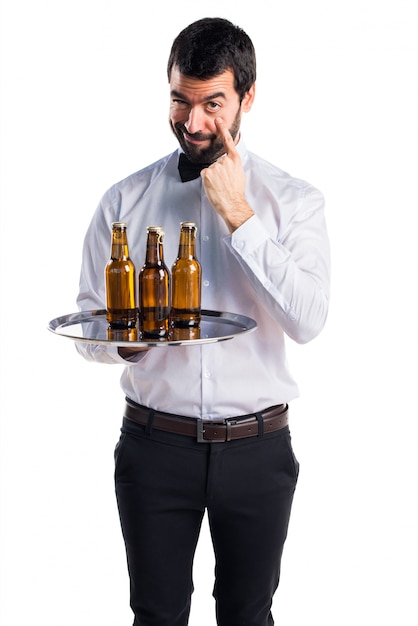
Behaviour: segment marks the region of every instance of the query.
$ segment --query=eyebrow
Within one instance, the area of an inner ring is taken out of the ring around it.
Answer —
[[[208,95],[198,101],[201,103],[203,102],[207,102],[215,99],[220,98],[226,99],[225,93],[221,91]],[[182,93],[175,90],[171,90],[171,96],[173,96],[180,99],[185,101],[189,101],[189,99],[183,94]]]

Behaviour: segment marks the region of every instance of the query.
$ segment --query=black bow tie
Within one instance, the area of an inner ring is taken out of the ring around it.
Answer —
[[[198,163],[190,161],[184,153],[180,153],[178,165],[178,168],[182,182],[186,182],[198,178],[202,169],[209,167],[210,163]]]

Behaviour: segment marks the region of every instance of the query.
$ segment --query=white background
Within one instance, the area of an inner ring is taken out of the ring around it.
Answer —
[[[252,38],[258,54],[257,98],[252,111],[242,121],[247,147],[298,177],[307,179],[325,193],[333,258],[332,299],[328,323],[320,337],[307,346],[289,346],[290,365],[301,387],[301,398],[291,408],[293,442],[302,467],[274,612],[280,626],[418,625],[417,399],[417,234],[418,66],[417,25],[413,0],[259,0],[253,4],[221,0],[144,3],[139,0],[10,0],[2,2],[1,227],[1,575],[0,622],[5,626],[39,623],[44,626],[131,625],[125,558],[113,490],[113,449],[119,434],[123,398],[119,386],[120,367],[85,363],[70,341],[47,331],[48,320],[74,311],[84,233],[100,197],[110,185],[177,147],[168,126],[168,88],[165,69],[171,41],[188,23],[206,15],[227,17],[242,26]],[[205,524],[196,558],[192,626],[215,623],[212,597],[213,558]]]

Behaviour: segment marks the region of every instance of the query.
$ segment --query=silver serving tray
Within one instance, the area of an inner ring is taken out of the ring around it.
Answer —
[[[183,345],[197,345],[222,341],[232,339],[241,334],[251,332],[257,328],[257,323],[251,318],[241,315],[232,313],[207,310],[202,310],[200,329],[185,329],[173,330],[169,337],[165,339],[143,338],[139,331],[125,330],[110,330],[106,317],[106,310],[93,310],[74,313],[58,317],[49,322],[48,329],[55,334],[69,338],[77,342],[135,347],[146,346],[165,347]]]

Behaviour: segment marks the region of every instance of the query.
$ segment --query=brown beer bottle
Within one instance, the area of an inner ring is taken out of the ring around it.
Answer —
[[[171,309],[171,327],[183,328],[199,326],[201,318],[201,266],[195,255],[195,241],[197,229],[194,222],[182,222],[181,224],[178,255],[171,268],[172,280]]]
[[[126,224],[122,222],[113,222],[112,227],[111,252],[109,260],[105,268],[106,310],[106,318],[109,324],[112,329],[126,329],[135,327],[137,318],[135,268],[134,264],[130,258],[129,253],[126,228]]]
[[[162,338],[167,336],[169,328],[170,298],[170,279],[169,272],[164,262],[163,251],[164,232],[160,226],[148,226],[147,231],[147,243],[145,261],[138,274],[139,299],[139,316],[142,333],[146,337]]]

